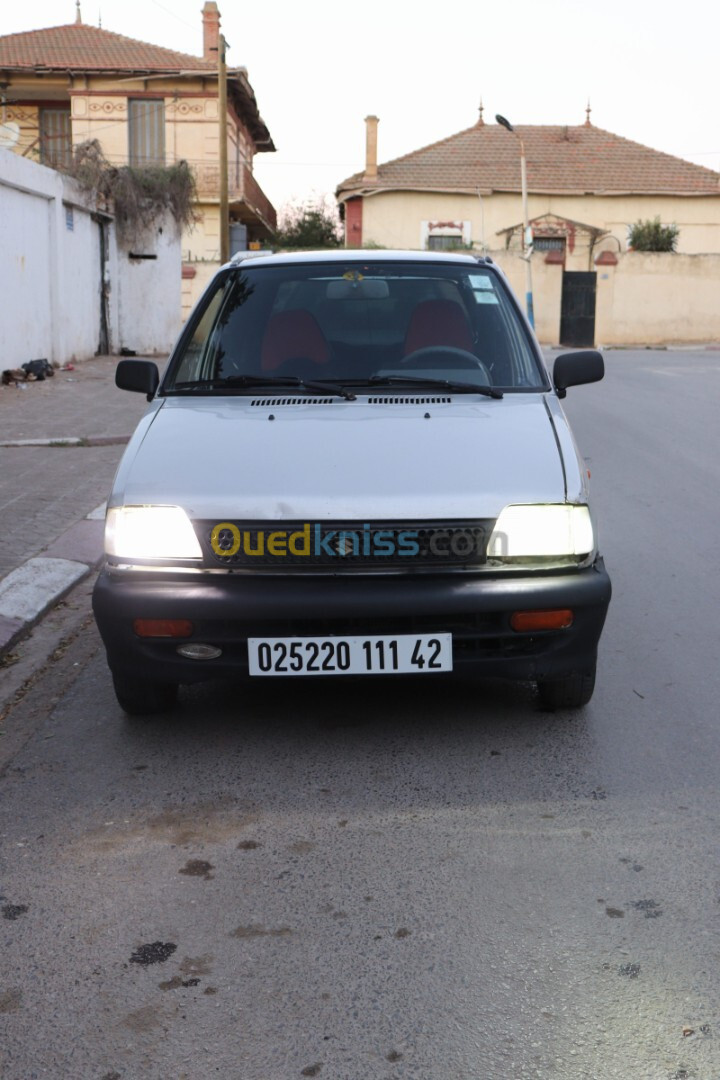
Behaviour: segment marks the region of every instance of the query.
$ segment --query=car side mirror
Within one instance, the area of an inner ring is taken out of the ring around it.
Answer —
[[[604,361],[602,354],[595,350],[585,350],[576,352],[565,353],[556,358],[553,369],[553,382],[560,398],[565,398],[568,386],[587,384],[602,380],[605,372]]]
[[[115,384],[119,388],[131,391],[145,393],[148,401],[152,400],[159,384],[159,373],[157,365],[150,360],[120,360],[117,366],[115,376]]]

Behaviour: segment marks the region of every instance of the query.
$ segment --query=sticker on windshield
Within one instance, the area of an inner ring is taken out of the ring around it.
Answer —
[[[469,274],[469,280],[472,287],[476,303],[481,304],[498,304],[499,300],[495,288],[493,280],[487,275],[482,274]]]

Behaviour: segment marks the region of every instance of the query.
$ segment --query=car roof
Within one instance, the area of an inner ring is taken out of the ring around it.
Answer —
[[[290,252],[271,254],[248,252],[239,252],[233,256],[229,265],[236,266],[251,260],[253,264],[261,266],[312,263],[325,263],[332,264],[340,262],[377,263],[414,262],[474,265],[492,263],[492,259],[473,255],[410,250],[339,249],[333,250]]]

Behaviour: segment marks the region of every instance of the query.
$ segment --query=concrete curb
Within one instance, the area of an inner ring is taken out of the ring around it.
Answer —
[[[5,448],[36,447],[56,447],[60,448],[71,447],[97,447],[119,445],[126,445],[130,439],[130,435],[112,436],[66,437],[59,436],[49,439],[28,439],[5,441],[0,442],[0,447]]]
[[[0,657],[11,649],[14,644],[27,634],[32,627],[79,582],[101,563],[103,556],[103,537],[105,507],[103,503],[83,519],[67,529],[38,555],[31,558],[0,581]]]

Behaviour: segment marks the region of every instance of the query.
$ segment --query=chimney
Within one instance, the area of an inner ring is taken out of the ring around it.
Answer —
[[[203,26],[203,59],[208,60],[213,60],[217,62],[217,51],[219,46],[220,26],[220,14],[215,0],[206,0],[202,10]]]
[[[364,179],[368,181],[376,181],[378,176],[377,157],[377,140],[378,136],[377,132],[379,120],[377,116],[372,115],[365,117],[366,127],[366,162],[364,175]]]

